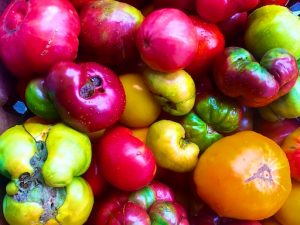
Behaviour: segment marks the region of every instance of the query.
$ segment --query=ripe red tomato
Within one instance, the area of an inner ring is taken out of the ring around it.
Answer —
[[[100,171],[99,165],[95,157],[93,157],[89,168],[85,174],[83,175],[84,179],[88,182],[92,189],[93,193],[95,197],[99,197],[105,190],[107,185],[106,182],[106,181]]]
[[[224,50],[225,42],[224,37],[222,33],[218,27],[214,24],[205,22],[197,17],[195,16],[190,16],[191,20],[195,27],[196,31],[197,40],[198,46],[196,53],[192,61],[185,69],[189,73],[196,79],[201,75],[203,75],[207,70],[211,68],[214,58]]]
[[[260,6],[267,5],[273,5],[273,4],[285,6],[289,1],[290,0],[261,0],[260,3],[259,7]]]
[[[130,191],[137,190],[145,186],[151,182],[156,172],[156,165],[154,157],[149,148],[139,139],[133,136],[132,131],[124,127],[119,126],[107,130],[100,140],[99,144],[96,149],[96,152],[101,171],[106,180],[116,187],[123,190]]]

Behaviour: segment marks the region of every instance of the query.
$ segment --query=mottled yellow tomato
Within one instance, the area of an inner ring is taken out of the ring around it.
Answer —
[[[197,192],[200,197],[204,201],[221,216],[245,220],[260,220],[268,218],[274,215],[282,206],[288,197],[291,190],[291,183],[290,170],[288,160],[282,149],[272,140],[262,135],[252,131],[243,131],[221,139],[209,147],[200,157],[194,172],[194,180]]]
[[[290,194],[287,200],[279,211],[276,213],[275,218],[283,225],[300,225],[300,183],[295,181],[293,181],[292,185],[292,189]]]
[[[120,122],[127,126],[134,128],[139,128],[146,127],[152,124],[158,117],[160,113],[160,106],[145,84],[144,84],[142,76],[138,74],[126,74],[121,76],[120,77],[121,81],[125,90],[126,98],[126,103],[125,110],[120,120]]]
[[[149,128],[138,128],[136,129],[132,129],[133,135],[145,143],[146,141],[146,139]]]

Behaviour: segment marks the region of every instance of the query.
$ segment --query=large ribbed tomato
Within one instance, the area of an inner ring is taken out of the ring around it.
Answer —
[[[259,220],[267,218],[275,214],[285,202],[291,190],[291,182],[289,164],[286,156],[282,149],[272,140],[264,136],[252,131],[244,131],[221,139],[209,147],[203,154],[199,160],[194,173],[194,179],[198,195],[213,209],[221,216],[238,219],[251,220]]]

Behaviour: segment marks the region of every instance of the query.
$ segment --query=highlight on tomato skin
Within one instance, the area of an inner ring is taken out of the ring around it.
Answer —
[[[152,151],[147,147],[143,141],[134,136],[131,130],[122,126],[115,126],[106,130],[103,136],[100,137],[98,144],[94,150],[101,172],[108,183],[121,190],[128,191],[135,191],[149,184],[154,178],[156,171],[156,162]]]
[[[287,136],[284,140],[281,146],[284,151],[286,154],[289,161],[291,172],[291,177],[297,181],[300,181],[300,129],[299,127],[296,129]]]

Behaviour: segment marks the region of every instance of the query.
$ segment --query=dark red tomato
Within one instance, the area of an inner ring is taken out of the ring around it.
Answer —
[[[114,186],[122,190],[129,191],[137,190],[145,186],[151,182],[156,172],[156,165],[154,156],[148,147],[140,140],[132,135],[132,131],[124,127],[118,126],[107,130],[100,140],[98,147],[96,148],[96,152],[101,171],[106,180]]]
[[[123,86],[117,75],[110,69],[94,62],[89,62],[78,64],[71,62],[60,62],[52,67],[45,79],[45,86],[48,92],[50,98],[53,102],[59,114],[63,121],[81,132],[92,133],[111,126],[119,120],[125,108],[125,94]]]
[[[109,217],[110,218],[115,217],[117,213],[121,206],[123,206],[128,200],[128,195],[124,193],[117,193],[113,192],[107,197],[106,198],[99,201],[96,200],[95,205],[92,212],[90,217],[87,223],[89,225],[107,225],[107,223],[106,223]]]
[[[259,6],[268,5],[273,5],[273,4],[285,6],[290,1],[288,0],[261,0]]]
[[[248,17],[248,13],[246,12],[240,12],[242,13],[237,13],[225,20],[219,23],[218,22],[218,27],[219,27],[226,38],[226,40],[228,40],[231,44],[232,39],[237,37],[243,35],[247,25]]]
[[[100,171],[100,169],[95,157],[93,157],[92,160],[91,164],[89,168],[85,174],[83,176],[85,179],[90,185],[92,189],[93,193],[95,197],[99,197],[104,191],[107,185],[105,180]]]
[[[151,1],[149,0],[120,0],[120,2],[124,2],[129,4],[135,7],[140,8],[149,2]]]
[[[154,2],[153,3],[155,8],[176,8],[186,12],[190,12],[194,10],[194,8],[195,0],[154,0]]]
[[[70,1],[75,7],[75,8],[79,10],[80,9],[87,3],[93,1],[91,0],[70,0]]]
[[[255,127],[255,131],[260,133],[267,137],[268,137],[273,140],[278,144],[280,145],[286,137],[300,126],[300,122],[298,120],[294,119],[287,119],[276,122],[271,122],[261,119],[256,119]]]
[[[224,51],[225,42],[224,37],[220,30],[215,24],[209,23],[203,21],[199,18],[195,16],[190,16],[191,20],[194,25],[196,29],[196,33],[198,45],[197,51],[192,61],[185,69],[191,75],[196,79],[201,75],[205,74],[209,68],[211,68],[213,61],[217,55]]]
[[[1,0],[0,3],[0,16],[1,16],[3,12],[11,1],[12,0]]]

